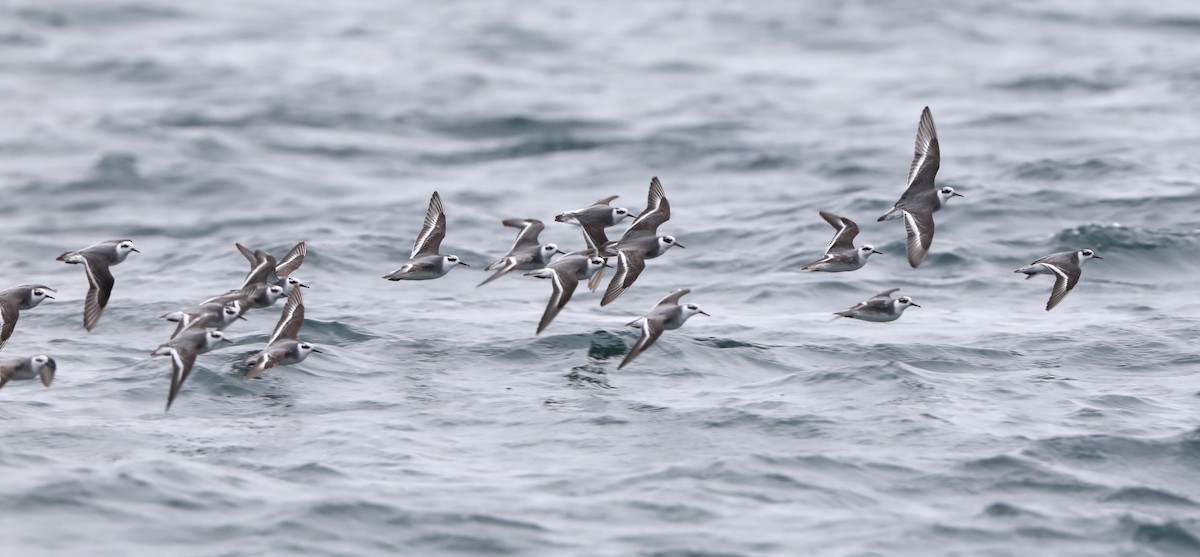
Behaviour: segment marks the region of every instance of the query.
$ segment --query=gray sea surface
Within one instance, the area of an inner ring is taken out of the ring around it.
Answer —
[[[53,386],[15,380],[0,390],[0,552],[7,556],[509,555],[658,556],[1200,555],[1200,296],[1200,4],[1181,1],[516,2],[7,0],[0,9],[0,288],[35,282],[58,288],[57,298],[25,312],[0,358],[46,353],[59,362]],[[662,179],[674,213],[661,229],[688,247],[656,258],[626,295],[607,307],[583,288],[546,332],[534,334],[551,287],[520,273],[475,289],[514,237],[500,219],[531,216],[548,222],[542,239],[581,249],[579,229],[552,221],[555,214],[609,195],[638,213],[652,175]],[[254,311],[228,330],[236,344],[202,356],[170,413],[164,412],[171,362],[148,355],[173,329],[157,316],[239,285],[248,268],[234,242],[282,254],[300,239],[308,243],[305,337],[325,352],[247,382],[235,364],[263,347],[283,305]],[[901,221],[875,222],[903,191],[919,115],[932,109],[943,151],[939,181],[965,194],[937,214],[932,254],[918,270],[906,265]],[[132,238],[141,251],[113,269],[117,288],[96,331],[82,329],[83,269],[55,261],[57,254],[112,238]],[[379,278],[405,262],[432,191],[445,199],[449,230],[443,248],[472,264],[435,281],[392,283]],[[639,332],[624,325],[680,286],[708,313],[671,332],[619,373],[615,368]],[[853,218],[880,254],[854,273],[800,273],[832,237],[819,209]],[[1086,247],[1106,258],[1086,265],[1080,285],[1051,313],[1044,310],[1052,278],[1025,280],[1011,271],[1045,254]],[[890,324],[835,319],[832,313],[896,286],[921,305]]]

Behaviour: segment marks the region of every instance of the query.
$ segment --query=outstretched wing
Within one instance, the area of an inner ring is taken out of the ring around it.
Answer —
[[[907,233],[906,248],[908,261],[911,267],[916,268],[924,261],[931,245],[934,232],[934,223],[931,210],[927,208],[923,208],[912,211],[904,210],[903,216]]]
[[[269,340],[268,346],[282,339],[296,340],[300,329],[303,324],[305,311],[300,288],[296,288],[289,294],[285,306]]]
[[[91,331],[98,322],[109,300],[115,281],[109,269],[108,257],[86,252],[84,254],[86,275],[89,281],[89,289],[86,295],[84,313],[84,326],[87,331]]]
[[[446,220],[440,195],[435,191],[431,197],[424,220],[423,227],[414,244],[410,259],[414,259],[423,255],[434,255],[439,253],[441,243],[446,233]]]
[[[656,176],[651,181],[649,189],[646,209],[637,217],[623,236],[623,240],[629,238],[642,235],[656,235],[658,226],[670,219],[670,206],[665,194],[663,187]]]
[[[854,249],[853,241],[859,233],[859,227],[850,219],[829,213],[824,211],[819,211],[820,216],[834,228],[836,232],[826,251],[827,254],[835,250]]]
[[[550,269],[552,282],[553,290],[537,329],[537,335],[546,328],[570,300],[578,285],[578,280],[574,274],[569,272],[563,272],[557,269]]]
[[[303,264],[306,256],[306,243],[303,240],[294,246],[278,263],[275,270],[278,277],[286,278]]]
[[[174,400],[178,394],[183,384],[189,376],[197,355],[196,348],[186,345],[177,346],[171,347],[170,352],[173,370],[166,410],[169,410]]]
[[[1048,263],[1041,263],[1044,267],[1053,272],[1056,280],[1046,307],[1046,311],[1050,310],[1060,303],[1065,296],[1073,289],[1079,280],[1081,275],[1081,268],[1065,268]]]
[[[253,285],[264,284],[269,283],[273,284],[278,278],[276,274],[276,259],[264,250],[256,250],[254,253],[256,263],[246,277],[243,283],[242,288]]]
[[[501,222],[506,227],[516,228],[521,229],[509,253],[519,248],[523,247],[540,245],[538,238],[539,234],[544,230],[544,224],[540,220],[528,218],[530,219],[507,219]]]
[[[921,115],[915,142],[915,152],[908,176],[906,189],[900,200],[903,201],[924,191],[934,188],[934,180],[940,165],[940,150],[936,131],[929,107],[925,107]]]
[[[643,316],[641,326],[641,335],[639,339],[633,346],[619,365],[618,369],[622,368],[629,363],[649,347],[660,337],[664,330],[662,323]]]
[[[239,252],[249,261],[252,270],[257,266],[258,260],[256,256],[254,251],[244,246],[239,243],[235,243],[235,246]]]
[[[638,251],[626,250],[628,251],[620,251],[617,257],[618,262],[617,269],[601,301],[601,306],[607,305],[619,297],[634,283],[645,267],[644,255]]]
[[[4,297],[0,299],[0,350],[12,335],[19,317],[19,308],[20,302],[14,298]]]
[[[673,291],[659,301],[656,307],[660,307],[666,305],[678,305],[679,298],[691,292],[689,288],[682,288]]]

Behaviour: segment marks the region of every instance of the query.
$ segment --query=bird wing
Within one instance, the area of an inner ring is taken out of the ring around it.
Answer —
[[[10,337],[14,330],[19,317],[19,301],[9,297],[0,297],[0,348],[2,348]]]
[[[673,291],[660,300],[656,306],[657,307],[668,305],[678,305],[679,299],[690,292],[690,289],[686,288],[682,288]]]
[[[640,251],[624,250],[619,252],[617,258],[618,262],[617,269],[601,301],[601,306],[607,305],[619,297],[630,287],[645,268],[644,256]]]
[[[906,248],[908,261],[911,267],[916,268],[924,261],[931,245],[935,227],[932,215],[932,211],[927,208],[916,210],[903,210],[903,216],[907,233]]]
[[[256,250],[254,253],[256,263],[243,281],[242,288],[252,285],[268,283],[274,283],[278,278],[276,274],[276,259],[264,250]]]
[[[663,187],[656,176],[651,181],[649,189],[646,209],[636,218],[624,235],[622,239],[643,235],[653,235],[657,233],[658,226],[670,219],[670,206],[665,194]]]
[[[501,222],[504,226],[514,228],[520,229],[516,239],[509,251],[510,253],[522,247],[533,246],[541,245],[538,239],[539,234],[544,230],[544,225],[542,221],[535,219],[508,219]]]
[[[18,360],[12,360],[14,361],[0,362],[0,388],[3,388],[6,383],[24,366],[25,362]]]
[[[925,107],[921,115],[915,142],[915,152],[908,176],[906,190],[901,197],[901,201],[917,195],[934,187],[934,179],[940,165],[940,150],[935,126],[929,108]]]
[[[820,216],[835,228],[836,232],[826,251],[827,254],[835,250],[844,249],[854,249],[853,241],[859,233],[859,227],[851,220],[847,218],[838,216],[828,212],[820,211]]]
[[[618,369],[622,368],[629,363],[658,339],[664,331],[663,323],[648,317],[641,318],[641,335],[639,339],[630,350],[619,365]]]
[[[179,321],[177,326],[170,338],[172,339],[176,338],[183,332],[196,328],[205,328],[207,324],[212,318],[211,314],[206,312],[198,315],[196,314],[185,313]]]
[[[244,246],[239,243],[235,243],[235,246],[237,249],[249,262],[252,270],[257,266],[258,260],[256,256],[254,251]]]
[[[423,227],[414,244],[410,259],[425,255],[434,255],[438,253],[446,232],[446,219],[440,195],[435,191],[431,197],[424,220]]]
[[[197,356],[197,352],[195,348],[190,345],[183,344],[170,347],[170,353],[173,370],[166,410],[168,410],[181,389],[182,385],[189,376]]]
[[[620,196],[614,195],[609,196],[599,199],[593,203],[593,206],[601,206],[599,205],[607,206],[614,200]]]
[[[551,279],[553,290],[537,329],[538,335],[546,328],[570,300],[578,285],[578,280],[573,273],[560,271],[559,269],[550,269],[552,274]]]
[[[269,340],[268,345],[273,344],[279,340],[296,340],[300,329],[303,324],[305,311],[300,288],[296,288],[289,294],[285,306]]]
[[[89,289],[86,295],[84,313],[84,326],[87,331],[91,331],[98,322],[109,300],[115,281],[109,269],[109,264],[106,256],[84,252],[83,256],[85,260],[84,266],[89,283]]]
[[[1049,299],[1046,306],[1046,311],[1050,310],[1060,303],[1063,298],[1075,287],[1081,275],[1081,269],[1077,267],[1073,268],[1069,267],[1065,269],[1057,265],[1042,262],[1041,265],[1054,273],[1056,279]]]
[[[307,250],[305,241],[301,241],[294,246],[278,263],[275,270],[278,277],[286,278],[303,264],[305,259]]]
[[[269,347],[256,357],[252,366],[246,373],[244,379],[252,379],[257,377],[276,365],[287,357],[289,351],[280,349],[273,350]]]
[[[496,269],[495,273],[476,286],[479,287],[489,283],[507,274],[521,265],[527,263],[533,259],[533,255],[527,252],[506,257],[488,266],[485,270],[491,270]]]

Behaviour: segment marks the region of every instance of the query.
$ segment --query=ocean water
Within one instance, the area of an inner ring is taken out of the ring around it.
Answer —
[[[58,289],[58,298],[26,312],[0,357],[47,353],[59,362],[53,387],[14,381],[0,391],[0,552],[4,555],[494,555],[667,556],[1200,555],[1200,309],[1195,278],[1200,270],[1200,8],[1190,2],[628,2],[221,2],[9,0],[0,14],[0,287],[38,281]],[[517,275],[474,288],[513,239],[502,218],[546,219],[545,240],[581,248],[579,229],[551,222],[553,215],[611,194],[636,213],[652,176],[662,179],[674,212],[662,229],[688,247],[653,260],[634,287],[610,307],[583,289],[545,333],[533,334],[551,286]],[[236,344],[202,356],[170,413],[163,412],[171,363],[147,356],[173,329],[156,316],[239,285],[247,269],[233,242],[282,253],[300,239],[308,242],[305,337],[327,353],[246,382],[234,364],[264,346],[281,303],[229,328]],[[917,271],[905,263],[903,224],[874,222],[902,192],[919,113],[931,106],[943,148],[939,181],[965,194],[939,213],[932,255]],[[113,269],[117,285],[102,322],[91,334],[81,329],[84,272],[53,260],[59,253],[111,238],[133,238],[142,251]],[[436,281],[392,283],[379,278],[404,262],[432,190],[444,198],[450,227],[443,247],[472,264]],[[817,210],[850,216],[882,254],[854,273],[803,274],[796,268],[820,255],[832,233]],[[680,286],[708,313],[665,335],[629,367],[615,368],[638,331],[623,326]],[[1059,308],[1045,312],[1051,279],[1025,280],[1011,270],[1045,254],[1085,247],[1102,254]],[[891,324],[833,321],[831,314],[890,287],[922,304]]]

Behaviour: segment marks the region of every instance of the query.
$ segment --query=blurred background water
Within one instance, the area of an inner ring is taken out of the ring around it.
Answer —
[[[0,512],[4,555],[747,555],[1200,555],[1200,433],[1197,422],[1200,118],[1200,9],[1192,2],[628,2],[221,2],[8,0],[0,8],[0,269],[2,287],[37,281],[58,288],[58,298],[26,312],[1,357],[50,353],[59,363],[53,388],[15,381],[0,391]],[[689,247],[653,260],[632,290],[607,308],[583,290],[542,336],[533,335],[551,286],[519,275],[476,289],[484,266],[512,243],[503,217],[546,219],[545,241],[580,248],[578,229],[550,222],[554,214],[611,194],[636,213],[655,174],[662,179],[675,214],[661,229]],[[309,242],[306,337],[327,352],[247,383],[233,364],[262,348],[281,307],[255,311],[229,330],[237,345],[202,356],[170,414],[163,412],[171,364],[147,356],[172,330],[156,316],[238,285],[247,269],[233,242],[282,253],[299,239]],[[943,158],[938,180],[966,194],[941,212],[930,259],[917,271],[905,264],[902,224],[874,222],[902,192],[920,110],[928,104],[938,125]],[[53,260],[59,253],[111,238],[133,238],[142,251],[114,269],[117,289],[98,329],[82,330],[83,271]],[[404,262],[433,189],[445,198],[450,229],[443,247],[474,265],[432,282],[389,283],[378,278]],[[712,315],[670,332],[626,370],[614,370],[637,331],[622,326],[679,286]],[[823,251],[831,234],[818,209],[855,218],[881,254],[860,272],[825,275],[795,272]],[[1024,281],[1011,270],[1045,254],[1084,247],[1102,254],[1058,309],[1043,311],[1052,280]],[[893,286],[923,305],[892,324],[831,321],[832,313]]]

